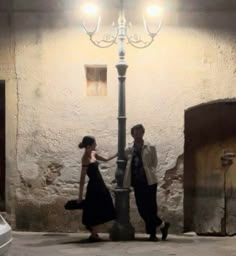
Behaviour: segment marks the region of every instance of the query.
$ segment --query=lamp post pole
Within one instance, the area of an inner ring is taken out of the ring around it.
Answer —
[[[117,218],[112,227],[110,234],[110,238],[113,240],[130,240],[134,239],[134,228],[131,226],[129,218],[129,189],[123,187],[123,181],[126,163],[125,160],[126,131],[126,100],[125,93],[126,71],[128,67],[125,60],[125,42],[127,30],[126,19],[125,20],[123,0],[120,0],[120,9],[118,21],[118,29],[117,34],[118,48],[119,60],[116,66],[118,73],[119,86],[118,103],[118,155],[116,175],[117,185],[115,189],[115,206],[117,213]]]
[[[125,91],[126,71],[128,67],[125,60],[125,47],[126,41],[131,45],[137,48],[146,48],[153,42],[155,37],[161,29],[162,18],[161,15],[155,31],[151,31],[144,15],[144,26],[146,31],[150,38],[150,41],[143,41],[139,35],[129,35],[127,22],[125,17],[124,8],[124,0],[120,0],[119,16],[117,22],[115,35],[106,36],[101,40],[95,40],[94,36],[99,29],[101,16],[97,16],[97,23],[92,32],[88,30],[82,21],[82,26],[88,35],[91,42],[96,46],[100,48],[106,48],[111,46],[116,43],[118,44],[118,51],[119,59],[116,66],[118,74],[119,87],[118,102],[118,152],[117,167],[115,175],[117,183],[117,185],[114,191],[115,195],[115,205],[117,217],[110,231],[110,238],[115,241],[125,241],[134,239],[134,229],[131,225],[129,215],[129,188],[123,188],[123,182],[126,164],[125,154],[126,138],[126,106]],[[153,6],[150,10],[151,16],[155,16],[160,10],[157,6]],[[94,13],[95,8],[91,5],[85,10],[90,10]]]

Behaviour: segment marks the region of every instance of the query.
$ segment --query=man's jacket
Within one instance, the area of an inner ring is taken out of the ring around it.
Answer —
[[[152,185],[157,183],[156,171],[157,165],[157,155],[155,146],[154,146],[149,143],[144,141],[144,143],[141,154],[143,163],[144,170],[147,178],[148,185]],[[133,143],[126,148],[125,153],[126,161],[126,166],[123,183],[123,187],[128,189],[131,185],[131,165],[133,153]]]

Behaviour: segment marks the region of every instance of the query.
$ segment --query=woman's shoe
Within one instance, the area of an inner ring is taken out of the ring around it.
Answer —
[[[98,235],[94,236],[91,235],[88,240],[90,241],[88,242],[95,243],[93,242],[98,242],[102,241],[100,237]]]

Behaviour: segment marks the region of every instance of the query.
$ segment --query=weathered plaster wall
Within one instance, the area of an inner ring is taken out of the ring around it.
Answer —
[[[98,147],[101,153],[108,154],[116,151],[117,139],[117,105],[118,97],[116,65],[118,57],[116,47],[105,49],[98,49],[91,44],[70,12],[36,12],[21,5],[22,10],[13,12],[13,24],[16,68],[10,77],[17,77],[17,103],[12,106],[18,106],[17,172],[21,182],[15,182],[15,176],[10,176],[16,187],[16,202],[13,206],[16,210],[16,227],[20,229],[65,231],[66,226],[68,231],[82,228],[79,224],[80,213],[68,213],[63,210],[63,204],[68,197],[77,196],[81,153],[76,146],[84,134],[93,134],[97,137]],[[127,45],[127,62],[129,66],[127,73],[126,101],[127,105],[127,141],[131,140],[129,129],[133,124],[142,122],[146,128],[146,139],[156,144],[159,160],[158,172],[159,186],[158,201],[161,215],[172,222],[172,231],[181,231],[183,224],[183,191],[182,178],[183,174],[184,112],[189,107],[212,100],[235,97],[236,91],[234,86],[236,79],[236,33],[233,25],[236,21],[236,12],[217,12],[203,13],[179,13],[166,23],[156,41],[146,50],[138,50]],[[85,64],[106,64],[108,68],[108,95],[104,97],[86,97]],[[137,231],[144,230],[143,222],[139,219],[132,194],[131,195],[131,219]],[[108,186],[114,178],[115,161],[102,166],[102,172]],[[18,4],[16,0],[14,8],[19,8]]]
[[[110,152],[116,152],[117,135],[116,106],[116,95],[117,87],[113,80],[112,70],[115,63],[111,64],[112,56],[102,57],[104,53],[99,52],[88,44],[80,29],[71,22],[69,16],[42,14],[30,14],[20,13],[15,15],[16,43],[16,63],[19,86],[19,133],[18,168],[21,178],[21,183],[17,190],[17,205],[16,226],[21,229],[56,229],[63,230],[65,226],[78,229],[75,225],[65,224],[64,216],[69,214],[63,210],[63,204],[68,197],[77,197],[81,154],[77,146],[83,135],[88,134],[96,135],[99,145],[106,155]],[[85,96],[85,76],[84,64],[109,64],[108,75],[109,95],[105,97],[95,97],[89,98]],[[103,165],[105,179],[109,184],[114,178],[115,161],[107,165]],[[47,210],[39,210],[43,208],[55,209],[58,215],[55,219],[60,221],[56,225],[50,221],[47,216]],[[27,215],[25,203],[33,210],[33,214]],[[38,218],[43,219],[43,222],[36,222]],[[40,205],[35,211],[35,205]]]
[[[147,128],[147,138],[157,144],[159,160],[159,168],[158,173],[160,189],[159,193],[160,211],[163,216],[168,216],[168,219],[174,223],[181,223],[183,217],[182,212],[182,180],[183,168],[181,156],[183,152],[184,138],[184,111],[190,107],[201,103],[219,99],[231,98],[235,97],[235,89],[234,85],[236,80],[235,71],[235,53],[236,49],[235,32],[223,24],[215,22],[215,27],[213,22],[210,27],[197,26],[173,27],[165,27],[162,31],[156,44],[142,52],[138,52],[133,49],[129,49],[128,63],[135,63],[128,69],[127,98],[128,105],[127,110],[129,119],[128,124],[136,123],[140,119]],[[199,15],[198,21],[206,19],[205,15]],[[220,13],[216,20],[220,21]],[[165,181],[173,180],[169,183]],[[133,97],[135,91],[135,100]]]

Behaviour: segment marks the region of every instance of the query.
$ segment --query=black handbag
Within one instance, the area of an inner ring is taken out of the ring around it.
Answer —
[[[77,199],[72,199],[74,200],[69,200],[65,203],[64,208],[67,210],[72,210],[83,209],[85,204],[85,200],[82,200],[82,201],[78,203]]]

